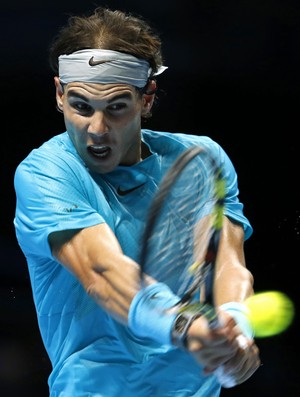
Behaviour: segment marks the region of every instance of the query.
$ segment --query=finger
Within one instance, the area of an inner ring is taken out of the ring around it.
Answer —
[[[224,387],[233,387],[233,386],[244,382],[252,376],[257,370],[261,366],[261,362],[259,356],[259,348],[254,344],[244,349],[239,349],[238,353],[230,360],[221,367],[217,371],[218,375],[224,384]],[[228,378],[228,381],[225,381],[225,378]]]

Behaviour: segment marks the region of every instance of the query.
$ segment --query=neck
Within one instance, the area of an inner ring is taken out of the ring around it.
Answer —
[[[143,160],[150,156],[151,154],[150,150],[149,149],[148,145],[147,145],[143,142],[141,142],[141,160]]]

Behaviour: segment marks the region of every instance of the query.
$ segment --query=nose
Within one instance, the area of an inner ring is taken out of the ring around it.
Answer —
[[[105,115],[103,111],[96,111],[98,112],[94,112],[94,113],[90,119],[90,123],[88,129],[88,133],[95,135],[102,135],[107,133],[108,131],[108,127],[106,121]]]

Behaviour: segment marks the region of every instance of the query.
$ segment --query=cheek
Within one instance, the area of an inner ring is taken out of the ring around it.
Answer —
[[[69,120],[65,122],[65,125],[69,136],[75,147],[78,148],[81,146],[85,146],[86,140],[86,136],[84,132],[80,129],[78,125],[73,123]]]
[[[65,125],[67,130],[72,136],[76,136],[79,138],[83,135],[85,135],[81,132],[86,130],[86,125],[81,121],[83,121],[82,118],[73,115],[69,116],[68,113],[65,113]]]
[[[67,119],[67,121],[65,118],[65,123],[66,129],[69,135],[73,142],[74,142],[74,140],[76,136],[75,130],[76,131],[72,123]]]
[[[121,127],[120,130],[123,130],[122,135],[124,135],[124,139],[127,141],[131,140],[140,134],[141,124],[141,120],[140,116],[134,116],[136,117],[130,119],[127,123],[123,123],[122,129]]]
[[[137,109],[133,109],[131,113],[130,111],[130,115],[129,113],[124,121],[123,119],[123,121],[125,125],[135,126],[139,126],[141,123],[141,113],[139,108]]]

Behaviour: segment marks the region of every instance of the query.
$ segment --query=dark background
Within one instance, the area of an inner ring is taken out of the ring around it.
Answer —
[[[296,303],[296,319],[287,331],[276,337],[258,340],[263,365],[250,380],[236,388],[222,391],[222,396],[291,397],[300,395],[298,348],[299,317],[298,312],[299,223],[298,150],[298,114],[300,86],[300,0],[214,0],[185,1],[159,0],[146,1],[132,0],[99,2],[91,1],[27,1],[16,0],[1,5],[0,23],[1,35],[0,79],[1,89],[1,203],[0,338],[0,395],[15,397],[48,396],[47,379],[50,369],[49,361],[43,347],[37,326],[26,264],[15,240],[13,225],[15,198],[13,187],[14,169],[30,150],[64,129],[61,116],[55,109],[53,77],[47,62],[47,51],[50,41],[69,14],[80,13],[93,9],[95,5],[104,5],[140,14],[151,22],[161,34],[166,65],[170,68],[159,78],[159,85],[167,92],[147,126],[159,130],[186,132],[210,136],[221,144],[233,161],[239,176],[240,197],[245,205],[245,212],[254,227],[254,234],[245,246],[248,266],[254,274],[256,290],[278,289],[288,294]]]

